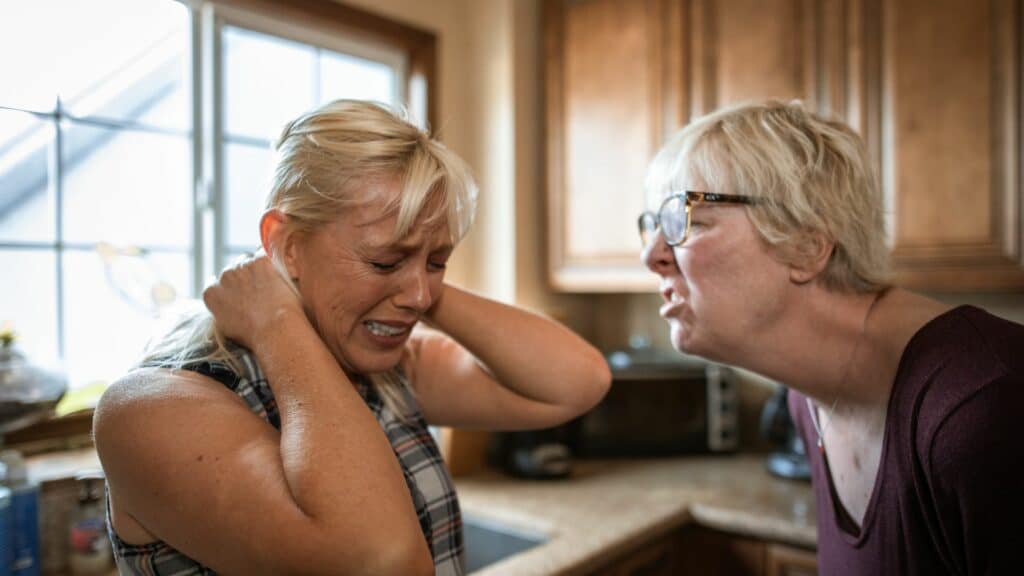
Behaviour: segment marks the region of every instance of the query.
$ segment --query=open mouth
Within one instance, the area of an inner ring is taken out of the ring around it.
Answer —
[[[407,324],[391,324],[369,320],[364,322],[364,324],[372,335],[389,338],[401,336],[409,332],[411,325]]]
[[[661,291],[661,295],[665,304],[672,303],[676,303],[682,300],[680,296],[675,290],[671,284],[667,284],[662,287]]]
[[[666,319],[678,312],[679,308],[685,305],[685,301],[681,295],[670,285],[664,285],[661,291],[661,295],[663,299],[663,304],[659,310],[659,314]]]

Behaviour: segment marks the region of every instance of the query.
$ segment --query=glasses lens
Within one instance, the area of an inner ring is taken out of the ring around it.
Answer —
[[[643,212],[639,218],[638,222],[638,226],[642,244],[645,248],[653,239],[657,229],[657,221],[655,215],[650,212]]]
[[[658,217],[660,221],[663,233],[667,242],[671,245],[679,244],[685,236],[687,223],[687,217],[685,199],[679,196],[673,196],[666,200],[660,209]]]

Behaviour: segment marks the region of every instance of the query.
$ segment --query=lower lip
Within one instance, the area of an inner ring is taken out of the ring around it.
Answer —
[[[664,318],[668,318],[675,315],[685,304],[683,301],[673,301],[664,304],[660,307],[659,311],[659,315]]]
[[[380,335],[370,331],[369,327],[364,324],[363,327],[370,340],[379,346],[385,348],[393,348],[403,345],[411,332],[411,328],[404,331],[398,334],[392,335]]]

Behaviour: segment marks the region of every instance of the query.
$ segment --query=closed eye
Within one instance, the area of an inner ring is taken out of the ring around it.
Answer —
[[[371,261],[370,263],[373,268],[378,271],[383,272],[391,272],[397,269],[402,260],[400,260],[393,263],[381,262],[377,262]]]

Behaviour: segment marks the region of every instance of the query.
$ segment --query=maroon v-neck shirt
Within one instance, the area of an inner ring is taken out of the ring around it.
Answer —
[[[962,305],[930,321],[913,336],[903,353],[890,396],[879,469],[859,534],[851,533],[840,520],[846,513],[834,492],[826,457],[816,447],[817,438],[803,394],[790,391],[788,406],[809,453],[818,514],[818,560],[820,575],[932,575],[1024,574],[1024,326],[1001,319],[977,308]]]

